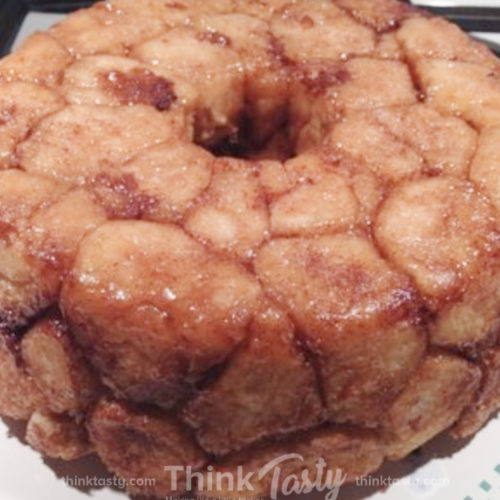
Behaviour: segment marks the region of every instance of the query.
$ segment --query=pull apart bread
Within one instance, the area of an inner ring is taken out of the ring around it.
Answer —
[[[200,473],[258,471],[273,459],[295,452],[304,460],[285,464],[286,473],[308,471],[313,478],[320,458],[351,481],[377,469],[385,459],[399,460],[446,429],[459,439],[474,434],[500,406],[500,61],[486,48],[446,21],[394,0],[117,0],[75,12],[45,33],[33,34],[18,51],[0,61],[0,415],[27,421],[27,443],[46,456],[70,460],[93,452],[121,479],[154,478],[146,485],[129,481],[129,493],[161,497],[183,493],[187,486],[183,471],[176,478],[164,467],[189,467]],[[266,497],[272,474],[254,480],[252,490],[199,492],[208,496]]]

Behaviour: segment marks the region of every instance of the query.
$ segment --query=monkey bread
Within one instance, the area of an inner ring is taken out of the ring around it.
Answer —
[[[284,466],[288,473],[314,472],[318,458],[351,481],[376,470],[384,460],[399,460],[446,430],[459,439],[476,433],[500,406],[500,61],[488,49],[446,21],[394,0],[116,0],[77,11],[47,31],[34,34],[15,52],[0,61],[0,415],[26,421],[26,442],[46,456],[69,460],[95,453],[117,477],[155,479],[144,487],[129,481],[129,493],[160,497],[181,494],[188,488],[184,472],[175,481],[165,467],[190,467],[202,477],[210,472],[257,471],[274,459],[294,452],[304,459]],[[255,480],[252,491],[197,491],[207,496],[266,497],[270,487],[269,475]]]

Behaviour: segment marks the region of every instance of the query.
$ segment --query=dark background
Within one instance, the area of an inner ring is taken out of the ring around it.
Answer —
[[[8,53],[13,43],[25,17],[29,11],[53,12],[67,12],[91,5],[93,0],[0,0],[0,57]]]

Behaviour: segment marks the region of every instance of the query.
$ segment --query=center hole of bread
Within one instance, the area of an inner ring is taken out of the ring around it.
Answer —
[[[208,135],[201,119],[195,126],[195,142],[209,151],[217,157],[231,157],[252,160],[274,160],[283,161],[295,156],[295,144],[290,135],[288,109],[283,107],[274,111],[268,122],[256,119],[251,112],[244,110],[235,125],[213,129]]]

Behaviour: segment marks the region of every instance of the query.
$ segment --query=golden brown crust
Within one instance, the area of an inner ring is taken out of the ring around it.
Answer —
[[[57,459],[66,460],[74,460],[82,457],[94,451],[92,446],[89,442],[85,428],[82,423],[66,415],[59,414],[54,414],[47,412],[36,411],[31,416],[27,424],[26,437],[26,441],[36,450],[46,456]]]
[[[411,5],[399,2],[382,0],[336,0],[336,3],[343,8],[358,21],[373,28],[379,33],[395,30],[403,21],[409,18],[416,17],[420,19],[421,12]]]
[[[70,105],[58,113],[51,115],[36,128],[28,139],[17,148],[16,155],[19,162],[27,172],[58,180],[73,185],[80,185],[110,166],[122,164],[133,157],[138,150],[159,144],[169,137],[179,137],[178,126],[178,115],[163,114],[155,109],[144,105],[116,107],[79,105]],[[85,152],[92,151],[93,161],[89,162]]]
[[[10,418],[24,420],[29,419],[32,413],[38,409],[47,407],[47,400],[31,376],[25,372],[20,361],[20,357],[15,339],[3,330],[0,336],[0,410],[2,415]]]
[[[485,351],[481,356],[480,363],[480,367],[482,370],[482,376],[481,387],[474,399],[462,414],[459,420],[453,428],[451,432],[452,436],[456,438],[465,438],[470,436],[477,432],[486,422],[492,414],[500,409],[500,348],[495,347]]]
[[[27,82],[19,82],[0,83],[0,169],[11,168],[16,161],[13,157],[16,146],[19,142],[24,140],[32,129],[42,118],[63,108],[64,102],[58,94],[46,88]]]
[[[58,414],[67,413],[82,413],[86,411],[99,393],[99,383],[83,355],[76,347],[63,320],[54,313],[37,322],[23,337],[20,348],[20,354],[26,370],[33,378],[39,388],[46,398],[51,411]]]
[[[49,86],[57,86],[60,82],[64,73],[65,68],[72,62],[72,57],[68,50],[47,33],[37,32],[26,40],[17,51],[9,55],[0,61],[0,79],[1,83],[19,81],[41,84]]]
[[[185,397],[210,369],[224,361],[247,335],[247,328],[259,299],[259,288],[253,277],[237,264],[217,259],[177,227],[136,221],[107,223],[91,235],[82,245],[70,278],[66,281],[62,294],[61,305],[78,339],[109,386],[121,396],[169,408]]]
[[[384,418],[387,405],[404,386],[408,378],[419,363],[425,347],[425,337],[418,325],[418,311],[420,306],[414,290],[406,278],[393,270],[378,256],[370,243],[362,238],[341,235],[310,239],[274,240],[257,255],[256,269],[266,291],[285,308],[296,323],[304,342],[318,357],[322,381],[329,417],[333,422],[345,422],[375,426]]]
[[[447,355],[431,355],[426,358],[415,375],[390,409],[384,424],[385,434],[385,447],[387,457],[391,459],[400,459],[455,423],[471,401],[480,384],[481,372],[477,367],[461,359]]]
[[[247,450],[229,457],[213,467],[213,471],[207,472],[204,483],[198,482],[198,493],[208,497],[251,498],[269,497],[272,488],[277,488],[278,493],[283,491],[284,483],[289,476],[306,477],[305,486],[325,482],[325,471],[330,471],[330,484],[335,485],[334,481],[351,482],[377,469],[383,461],[383,451],[380,443],[375,435],[363,430],[344,428],[324,428],[283,442]],[[236,477],[236,469],[242,466],[243,476],[251,472],[250,488],[244,487],[237,492],[228,488],[215,494],[207,488],[209,473],[231,473]],[[321,461],[323,465],[323,473],[321,469]]]
[[[131,492],[160,497],[178,493],[183,490],[183,481],[181,473],[176,486],[165,467],[172,466],[191,466],[194,471],[201,469],[205,464],[207,459],[203,452],[194,444],[189,436],[175,420],[158,411],[146,412],[137,411],[118,401],[102,399],[89,417],[87,426],[92,441],[99,456],[110,469],[119,476],[126,479],[154,479],[155,483],[146,488],[137,487],[130,483],[129,488]]]
[[[82,190],[69,191],[62,185],[27,174],[17,170],[8,170],[0,173],[0,184],[3,189],[0,195],[4,210],[0,216],[2,235],[0,242],[0,253],[6,265],[2,270],[0,280],[0,319],[8,326],[14,326],[26,323],[30,317],[37,315],[54,303],[57,299],[62,281],[70,269],[81,239],[104,221],[104,213],[92,200],[89,194]],[[68,219],[67,210],[75,210],[74,215]],[[22,196],[25,201],[20,205],[18,196]]]
[[[437,345],[464,349],[475,343],[484,341],[496,331],[499,302],[496,283],[498,279],[498,226],[491,203],[472,184],[447,177],[440,177],[405,184],[396,189],[381,209],[375,229],[375,235],[384,252],[404,271],[411,275],[429,308],[438,313],[435,321],[430,327],[432,342]]]
[[[403,48],[407,58],[412,62],[425,58],[476,63],[493,68],[498,67],[498,60],[485,45],[473,41],[459,28],[443,19],[437,18],[414,17],[405,21],[396,35]]]
[[[194,398],[183,411],[183,419],[195,430],[198,441],[206,450],[221,456],[262,439],[318,425],[324,418],[320,395],[317,390],[314,372],[297,345],[293,325],[284,312],[269,304],[254,320],[250,328],[250,338],[233,355],[227,367],[217,381]]]

